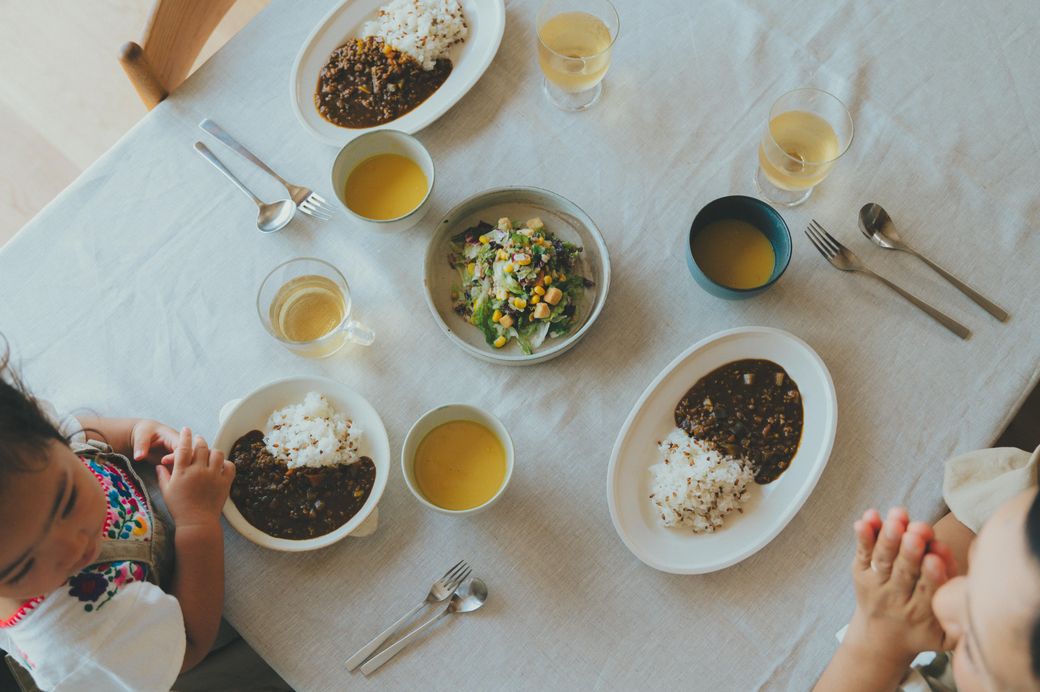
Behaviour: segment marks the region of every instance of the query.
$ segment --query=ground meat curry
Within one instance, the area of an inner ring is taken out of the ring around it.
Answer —
[[[305,467],[291,469],[267,450],[261,430],[254,430],[237,439],[228,458],[236,465],[236,476],[231,487],[231,498],[242,515],[252,525],[271,536],[290,539],[307,539],[327,534],[347,522],[362,508],[372,490],[375,478],[375,466],[371,459],[363,457],[356,463],[311,468]]]
[[[675,409],[675,423],[689,435],[730,456],[745,459],[751,464],[758,484],[767,484],[779,477],[788,467],[799,446],[803,424],[803,404],[797,385],[780,365],[767,360],[747,359],[728,363],[700,379],[685,395]]]
[[[412,110],[432,95],[447,79],[452,69],[452,62],[446,58],[438,59],[432,69],[426,70],[413,58],[385,44],[380,38],[368,37],[363,39],[353,39],[333,52],[319,74],[315,100],[318,111],[325,119],[338,126],[350,128],[367,128],[392,121]]]

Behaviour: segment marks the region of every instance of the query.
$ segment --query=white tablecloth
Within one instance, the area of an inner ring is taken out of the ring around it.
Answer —
[[[797,2],[618,0],[622,28],[602,103],[586,114],[564,114],[545,104],[535,57],[534,0],[510,0],[503,47],[483,79],[453,110],[419,135],[437,161],[438,185],[427,222],[411,232],[385,238],[352,229],[343,217],[323,226],[302,217],[280,234],[264,237],[254,230],[252,205],[192,151],[202,117],[217,120],[291,180],[307,181],[332,200],[327,175],[335,150],[310,139],[294,120],[287,96],[290,65],[303,40],[331,3],[277,1],[0,251],[0,324],[30,385],[57,404],[117,415],[147,415],[213,435],[220,405],[275,377],[312,372],[340,379],[366,396],[384,417],[395,460],[408,427],[425,409],[454,400],[485,406],[507,422],[519,454],[512,485],[493,511],[462,520],[420,508],[406,489],[395,461],[375,534],[311,554],[280,554],[259,549],[227,530],[227,617],[288,681],[300,689],[606,688],[806,689],[827,660],[854,602],[847,572],[854,516],[868,506],[906,503],[916,517],[935,518],[941,512],[940,467],[947,456],[991,443],[1038,377],[1040,318],[1036,310],[1040,219],[1040,22],[1036,3]],[[807,340],[827,362],[838,389],[840,420],[833,457],[813,495],[784,532],[757,556],[721,573],[689,578],[658,573],[636,561],[613,533],[603,491],[614,435],[645,385],[681,350],[718,329],[751,324],[781,327]],[[449,207],[481,189],[508,184],[543,186],[574,200],[601,224],[613,261],[614,281],[605,312],[580,346],[556,361],[524,370],[489,366],[456,350],[435,326],[422,297],[421,265],[429,230]],[[755,300],[729,303],[709,297],[693,283],[683,263],[684,235],[697,209],[716,196],[752,192],[756,142],[773,99],[801,84],[821,86],[848,100],[857,127],[852,148],[807,206],[783,213],[792,230],[795,257],[779,285]],[[255,289],[271,266],[298,254],[324,257],[343,269],[354,290],[358,315],[379,332],[373,348],[350,347],[331,360],[311,363],[288,354],[263,331],[254,308]],[[463,556],[489,584],[491,598],[483,612],[439,625],[424,642],[369,679],[343,671],[344,659],[424,592],[430,580]],[[975,329],[963,343],[879,285],[829,268],[801,234],[813,216],[869,262]],[[1001,325],[912,258],[872,247],[856,230],[856,211],[871,199],[885,204],[908,239],[1007,307],[1012,321]],[[280,194],[277,185],[216,144],[212,148],[267,198]]]

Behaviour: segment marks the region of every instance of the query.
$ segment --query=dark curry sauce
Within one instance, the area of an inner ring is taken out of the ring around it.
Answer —
[[[743,458],[752,464],[757,484],[766,484],[776,480],[789,466],[798,449],[803,427],[803,406],[800,392],[796,384],[781,366],[769,360],[747,359],[732,362],[718,368],[696,382],[675,408],[675,423],[692,437],[729,456]]]
[[[431,70],[425,70],[414,58],[383,43],[381,39],[368,37],[364,39],[354,39],[333,51],[319,75],[315,99],[318,111],[326,120],[340,127],[353,128],[367,128],[392,121],[411,111],[427,99],[446,81],[452,70],[451,60],[440,58]]]
[[[292,539],[309,539],[332,532],[357,514],[365,503],[373,488],[375,477],[375,465],[369,457],[362,457],[357,463],[311,468],[288,468],[284,462],[275,458],[266,448],[262,431],[253,430],[238,439],[233,446],[229,458],[236,466],[236,474],[231,490],[231,497],[239,511],[250,524],[273,537]]]

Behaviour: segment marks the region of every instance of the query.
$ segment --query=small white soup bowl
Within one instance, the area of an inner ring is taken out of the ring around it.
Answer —
[[[428,151],[415,137],[396,130],[385,129],[370,132],[357,137],[344,145],[333,163],[331,174],[331,183],[338,200],[355,223],[365,229],[381,232],[391,232],[407,230],[420,222],[429,208],[435,181],[434,163]],[[365,160],[381,154],[396,154],[410,159],[420,167],[427,179],[427,191],[421,203],[411,211],[397,218],[384,220],[371,219],[358,214],[349,207],[344,198],[347,181],[352,171]]]
[[[407,433],[402,450],[401,462],[404,479],[409,489],[419,502],[436,511],[451,515],[466,515],[473,514],[488,508],[500,498],[510,481],[514,465],[514,449],[510,435],[500,420],[492,414],[479,408],[464,404],[449,404],[432,409],[419,418]],[[457,420],[470,421],[483,425],[495,435],[502,445],[505,454],[506,472],[500,488],[487,502],[476,507],[464,510],[452,510],[439,507],[427,499],[420,490],[414,471],[415,454],[419,445],[429,432],[440,425]]]

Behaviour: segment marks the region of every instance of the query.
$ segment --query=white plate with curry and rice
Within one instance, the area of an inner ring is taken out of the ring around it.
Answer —
[[[463,39],[438,52],[439,59],[415,49],[402,24],[388,42],[380,43],[386,50],[387,65],[380,65],[382,51],[361,44],[366,24],[379,18],[380,10],[390,5],[391,0],[345,0],[335,6],[318,24],[306,40],[292,67],[290,81],[291,103],[298,120],[309,133],[325,143],[340,146],[361,134],[377,129],[391,128],[411,135],[431,124],[451,108],[475,85],[495,57],[503,37],[506,19],[504,0],[458,0],[465,26]],[[353,74],[353,62],[363,63],[358,72],[368,74],[371,68],[392,70],[387,78],[378,77],[368,84]],[[326,74],[323,70],[335,57],[342,67]],[[363,100],[374,101],[371,108],[354,108]],[[397,109],[378,116],[372,114],[384,108]],[[417,53],[423,60],[417,63],[411,53]],[[395,100],[387,101],[387,95],[393,92]],[[401,46],[400,52],[389,41]]]
[[[718,332],[693,345],[666,367],[643,392],[621,428],[610,459],[607,482],[607,500],[612,521],[621,540],[642,562],[661,571],[678,574],[706,573],[729,567],[753,555],[778,535],[808,499],[829,459],[837,427],[837,401],[832,379],[822,359],[805,342],[784,331],[763,327],[747,327]]]
[[[361,536],[374,531],[377,505],[386,487],[390,466],[389,440],[380,416],[364,397],[340,382],[322,377],[301,376],[272,381],[239,399],[228,402],[220,412],[220,427],[212,446],[234,461],[238,447],[249,445],[265,457],[266,469],[257,464],[249,471],[239,462],[231,494],[223,509],[223,516],[238,533],[259,546],[292,553],[326,547],[351,534]],[[347,435],[337,433],[337,442],[349,441],[340,464],[315,463],[316,456],[329,451],[329,445],[292,442],[310,437],[319,437],[322,421],[307,418],[331,417],[350,430]],[[263,449],[273,443],[275,447],[293,444],[308,450],[295,455],[298,465],[273,468],[275,460]],[[282,430],[273,430],[274,413],[293,413],[298,421],[307,421],[296,435],[284,414],[275,423]],[[287,512],[295,503],[311,515],[288,521]],[[264,511],[261,503],[275,502],[270,512]]]

